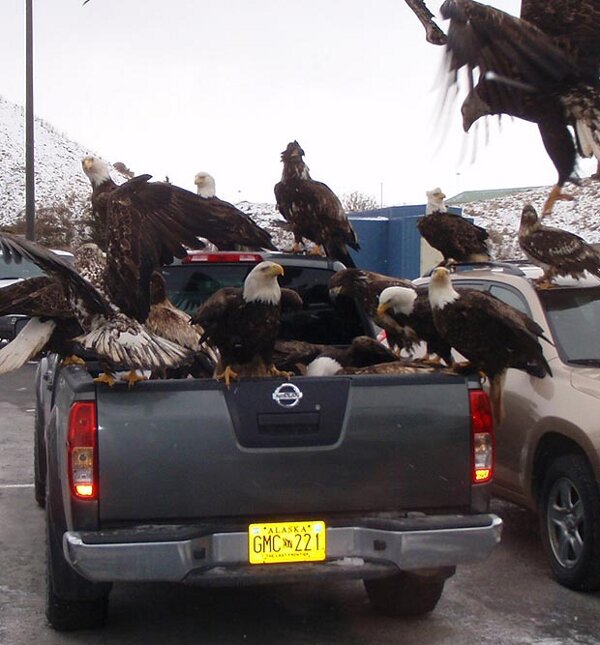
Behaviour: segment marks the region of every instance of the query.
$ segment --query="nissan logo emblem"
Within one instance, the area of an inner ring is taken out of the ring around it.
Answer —
[[[291,383],[284,383],[275,389],[271,397],[281,406],[287,408],[295,407],[299,403],[303,396],[303,394],[297,386]]]

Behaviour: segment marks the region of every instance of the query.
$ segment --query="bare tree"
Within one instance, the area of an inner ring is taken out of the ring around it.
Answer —
[[[340,195],[340,200],[346,212],[359,212],[373,210],[378,208],[378,204],[375,197],[358,191],[353,191],[353,192]]]

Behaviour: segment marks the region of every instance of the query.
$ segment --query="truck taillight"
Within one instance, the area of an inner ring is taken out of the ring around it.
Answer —
[[[483,483],[491,481],[493,474],[494,446],[493,423],[489,398],[483,390],[472,390],[469,392],[470,402],[472,446],[472,483]]]
[[[96,405],[93,401],[82,401],[73,403],[70,412],[67,443],[70,487],[72,494],[81,499],[97,499],[97,438]]]
[[[199,262],[216,263],[260,262],[264,259],[262,254],[256,253],[244,253],[234,252],[236,253],[220,252],[211,253],[203,252],[189,252],[187,256],[182,260],[182,264],[187,264]]]

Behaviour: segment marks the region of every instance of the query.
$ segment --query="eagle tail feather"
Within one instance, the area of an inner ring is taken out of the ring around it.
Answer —
[[[490,387],[489,391],[492,414],[496,428],[501,423],[504,418],[505,414],[503,399],[503,390],[506,377],[506,370],[505,370],[493,376],[489,377]]]
[[[134,330],[130,329],[123,333],[115,333],[115,329],[110,324],[106,324],[74,339],[87,350],[93,351],[100,356],[108,358],[113,364],[133,369],[150,370],[158,370],[178,367],[192,357],[193,352],[173,342],[149,332],[141,325]]]
[[[35,317],[30,319],[13,341],[0,350],[0,375],[15,370],[21,367],[40,352],[44,348],[51,336],[56,326],[56,322],[52,320],[47,320],[42,322],[39,318]]]
[[[348,268],[356,268],[356,265],[354,261],[351,257],[346,245],[342,242],[333,241],[332,243],[326,244],[324,246],[327,256],[340,261]]]

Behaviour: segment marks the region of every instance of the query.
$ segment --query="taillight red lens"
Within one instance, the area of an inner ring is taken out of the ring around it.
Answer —
[[[483,390],[471,390],[469,394],[470,402],[472,449],[472,483],[483,483],[491,481],[493,476],[494,446],[493,423],[489,398]]]
[[[96,499],[98,490],[97,481],[97,437],[96,404],[91,401],[74,402],[71,408],[68,429],[68,461],[70,484],[72,494],[79,498],[86,499]]]

